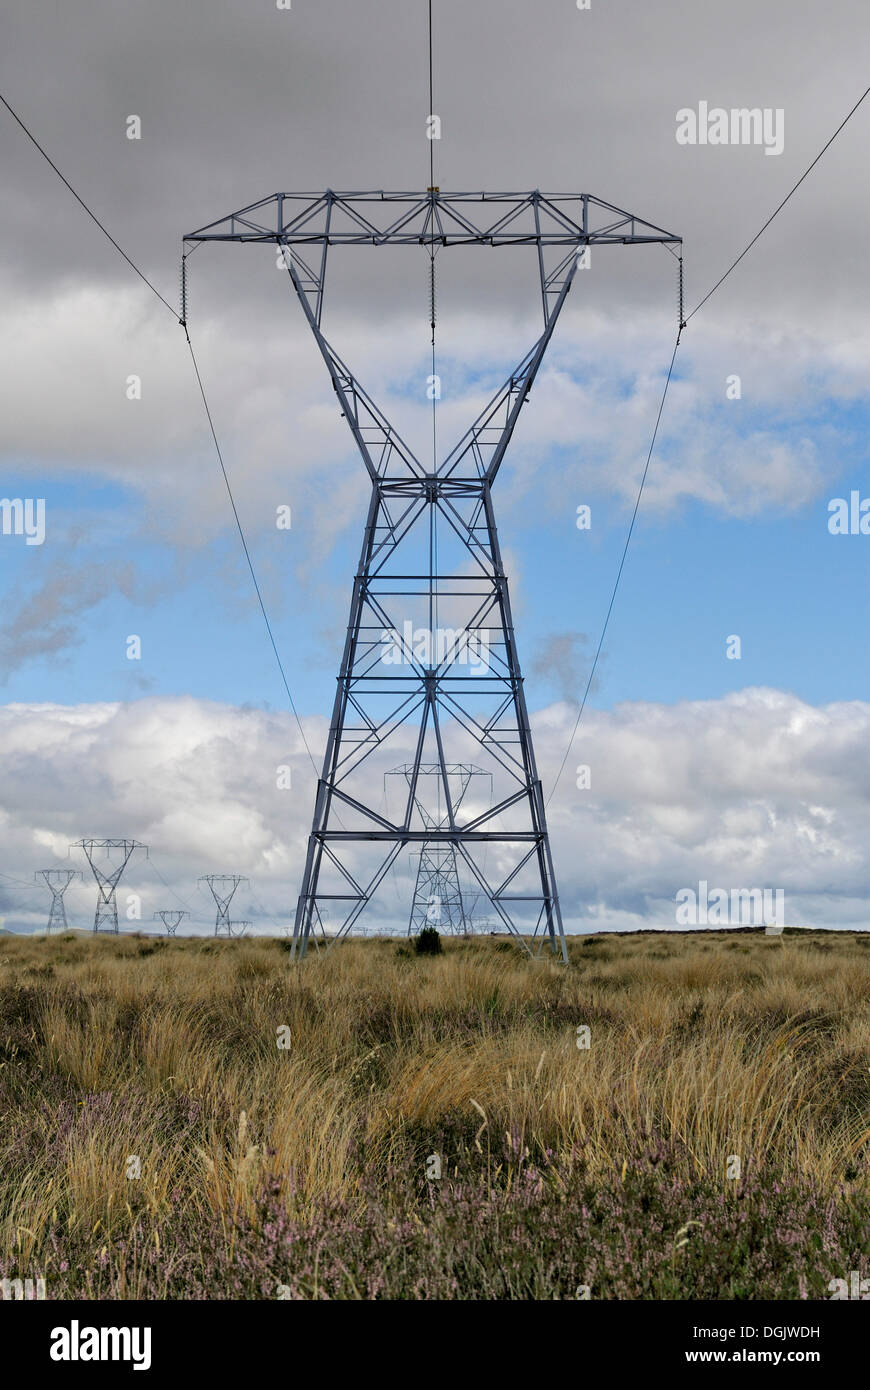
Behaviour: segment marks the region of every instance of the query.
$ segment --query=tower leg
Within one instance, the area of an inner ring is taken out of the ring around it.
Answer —
[[[343,655],[294,924],[292,956],[304,957],[312,929],[322,928],[327,903],[339,908],[338,938],[350,931],[402,846],[420,844],[421,856],[409,929],[429,924],[429,897],[434,893],[448,908],[451,929],[465,922],[458,868],[459,852],[506,927],[524,943],[543,932],[554,953],[567,958],[548,836],[544,801],[534,753],[508,591],[487,479],[453,481],[436,477],[388,488],[385,482],[375,482],[354,587]],[[417,724],[414,759],[406,770],[408,793],[404,816],[391,819],[374,807],[369,757],[382,751],[399,729],[406,749],[408,724]],[[502,792],[487,812],[474,816],[451,806],[449,767],[467,762],[469,742],[502,782]],[[449,809],[445,819],[420,818],[418,790],[422,771],[436,769]],[[438,521],[443,535],[448,522],[462,553],[439,566]],[[513,863],[501,882],[490,882],[484,866],[490,845],[501,848],[494,857],[500,865]],[[361,872],[359,862],[377,852],[376,868]],[[417,551],[408,538],[417,530]],[[474,565],[470,579],[461,571]]]

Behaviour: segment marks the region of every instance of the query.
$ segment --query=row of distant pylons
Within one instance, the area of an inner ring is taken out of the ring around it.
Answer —
[[[122,875],[135,851],[143,850],[148,858],[148,847],[132,839],[82,839],[69,847],[83,849],[97,884],[97,899],[93,931],[119,932],[117,891]],[[249,881],[243,875],[204,875],[199,881],[208,884],[216,904],[215,936],[242,936],[251,923],[230,919],[230,904],[239,885]],[[52,895],[47,925],[47,932],[68,930],[64,896],[71,882],[83,875],[76,869],[55,867],[36,871],[36,882],[42,881]],[[169,936],[175,935],[180,922],[191,913],[180,909],[161,909],[153,913],[153,920],[162,922]],[[110,859],[111,850],[121,851],[114,862]],[[98,862],[99,851],[105,852],[105,863]]]
[[[409,928],[411,934],[433,924],[453,934],[467,934],[471,929],[471,917],[460,883],[455,845],[435,842],[421,843]],[[84,851],[98,887],[93,931],[119,932],[117,888],[133,853],[141,849],[148,858],[149,847],[132,839],[83,839],[70,846]],[[490,775],[472,764],[452,764],[442,769],[438,765],[421,764],[416,770],[410,764],[393,768],[390,774],[404,777],[426,828],[436,833],[447,827],[448,813],[442,808],[439,789],[438,810],[428,807],[417,793],[418,777],[437,782],[448,774],[458,780],[458,790],[451,797],[454,816],[474,777]],[[243,935],[251,923],[230,918],[230,906],[238,887],[249,879],[237,874],[209,874],[198,880],[208,884],[216,905],[215,936],[234,937]],[[83,878],[79,870],[58,867],[36,871],[35,880],[43,882],[52,895],[46,931],[68,931],[64,896],[72,880]],[[155,910],[152,920],[161,921],[169,936],[174,936],[182,920],[191,915],[186,909]],[[112,851],[119,851],[114,862],[109,859]],[[100,851],[106,856],[104,862],[99,862]]]

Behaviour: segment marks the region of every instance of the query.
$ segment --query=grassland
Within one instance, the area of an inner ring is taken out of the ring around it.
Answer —
[[[828,1281],[870,1269],[870,936],[804,932],[777,937],[721,931],[696,937],[658,934],[572,939],[570,966],[529,958],[510,940],[447,941],[442,956],[417,957],[408,943],[391,940],[348,941],[329,953],[292,965],[284,941],[76,937],[0,938],[0,1277],[46,1277],[49,1298],[576,1298],[828,1298]]]

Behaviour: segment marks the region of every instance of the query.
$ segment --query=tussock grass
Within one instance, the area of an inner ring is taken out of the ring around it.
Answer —
[[[730,1155],[737,1155],[745,1172],[865,1203],[870,1195],[870,948],[849,934],[788,933],[781,939],[724,932],[702,938],[658,934],[571,940],[569,966],[529,958],[504,940],[448,941],[441,956],[416,957],[394,940],[351,941],[292,965],[283,942],[124,938],[5,938],[0,943],[0,1258],[6,1268],[59,1268],[64,1241],[74,1241],[86,1291],[93,1272],[119,1262],[114,1294],[135,1296],[142,1286],[130,1271],[130,1241],[170,1244],[176,1216],[218,1226],[231,1253],[240,1221],[255,1222],[264,1185],[291,1220],[311,1220],[330,1203],[361,1217],[377,1192],[388,1210],[396,1172],[419,1177],[428,1153],[442,1152],[452,1175],[483,1175],[488,1190],[517,1183],[523,1164],[543,1164],[601,1185],[623,1178],[643,1146],[666,1150],[673,1181],[709,1183],[735,1201],[739,1185],[725,1175]],[[591,1048],[577,1048],[577,1027],[591,1028]],[[290,1029],[290,1049],[277,1046],[280,1027]],[[131,1157],[141,1162],[141,1177],[127,1177]]]

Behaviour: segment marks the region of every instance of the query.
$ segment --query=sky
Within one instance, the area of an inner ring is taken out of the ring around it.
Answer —
[[[596,248],[573,288],[495,490],[565,924],[572,931],[674,926],[676,893],[693,885],[784,890],[788,925],[868,927],[868,535],[830,533],[834,500],[870,497],[867,457],[870,345],[864,239],[868,100],[752,250],[685,328],[632,540],[588,703],[573,744],[570,737],[607,611],[678,327],[675,260],[662,246]],[[190,260],[188,325],[248,543],[306,739],[292,716],[251,584],[181,328],[102,235],[2,107],[0,149],[6,191],[0,265],[6,330],[0,342],[0,497],[45,500],[44,543],[0,533],[0,916],[11,931],[40,929],[49,904],[33,873],[70,864],[86,874],[66,895],[71,922],[91,925],[96,891],[76,839],[129,836],[150,846],[130,862],[119,897],[124,929],[151,929],[154,910],[185,906],[193,931],[214,929],[204,874],[241,873],[237,907],[254,931],[282,931],[293,917],[313,804],[314,770],[324,748],[367,497],[366,480],[312,337],[268,246],[201,246]],[[434,0],[434,108],[442,123],[434,154],[440,188],[587,191],[683,237],[686,310],[694,309],[790,189],[865,88],[870,32],[853,0],[715,4],[490,0]],[[169,303],[176,304],[182,235],[280,189],[425,188],[430,178],[425,0],[294,0],[290,9],[235,0],[8,2],[0,90],[81,196]],[[334,257],[323,325],[330,339],[413,448],[429,430],[427,260],[419,248],[354,248]],[[539,334],[533,252],[472,247],[438,257],[439,438],[456,440]],[[700,106],[781,112],[782,147],[678,143],[679,112]],[[404,858],[379,910],[396,926],[410,902],[413,868]],[[276,508],[291,507],[291,529],[276,528]],[[577,529],[577,507],[590,507],[591,527]]]

